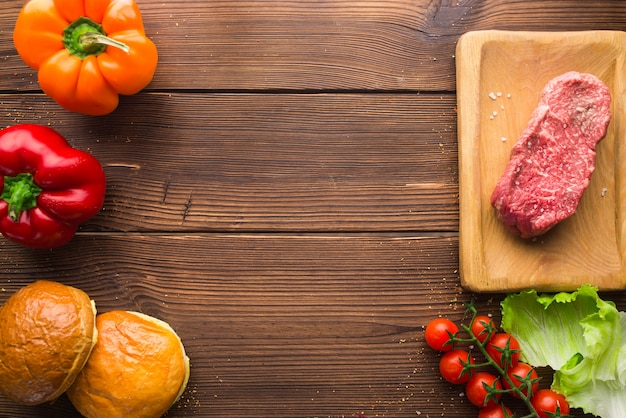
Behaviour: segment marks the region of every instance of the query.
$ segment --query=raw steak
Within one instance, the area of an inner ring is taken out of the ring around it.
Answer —
[[[551,80],[544,88],[539,104],[532,114],[528,124],[511,151],[510,160],[491,197],[491,204],[495,207],[498,217],[511,232],[524,238],[541,235],[574,213],[595,168],[596,145],[606,134],[611,115],[610,106],[611,102],[610,91],[604,83],[593,75],[575,72],[568,72]]]

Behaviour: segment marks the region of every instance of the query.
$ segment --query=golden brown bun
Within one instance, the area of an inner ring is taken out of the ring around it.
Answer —
[[[55,400],[70,386],[87,360],[97,337],[95,326],[95,306],[86,293],[78,289],[51,281],[38,281],[22,288],[10,297],[0,309],[0,392],[16,402],[28,405],[34,405]]]
[[[152,418],[161,417],[178,399],[186,387],[189,375],[189,361],[180,338],[167,323],[144,314],[127,311],[114,311],[98,315],[96,320],[99,338],[87,363],[67,393],[68,397],[79,412],[87,418],[111,418],[115,417]]]

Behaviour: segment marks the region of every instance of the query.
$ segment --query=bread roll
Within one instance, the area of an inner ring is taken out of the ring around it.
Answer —
[[[78,289],[55,282],[47,281],[37,281],[22,288],[10,297],[0,309],[0,392],[14,401],[26,405],[34,405],[57,399],[72,383],[87,360],[97,337],[95,326],[95,305],[86,293]]]
[[[69,398],[78,411],[87,418],[111,418],[115,417],[154,418],[161,417],[181,396],[187,384],[189,376],[189,361],[180,338],[167,323],[147,315],[129,311],[113,311],[98,315],[96,321],[99,338],[87,363],[67,393]]]

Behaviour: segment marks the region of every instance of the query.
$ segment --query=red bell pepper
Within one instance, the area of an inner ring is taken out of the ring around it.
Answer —
[[[9,239],[28,247],[46,249],[55,248],[67,243],[72,239],[79,225],[96,215],[103,206],[106,184],[106,180],[103,168],[93,156],[84,151],[71,147],[65,139],[52,128],[31,124],[22,124],[0,130],[0,228],[0,232]]]

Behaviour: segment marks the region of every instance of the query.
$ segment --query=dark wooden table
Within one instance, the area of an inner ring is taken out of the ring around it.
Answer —
[[[66,112],[39,91],[36,73],[23,63],[13,47],[12,28],[23,1],[5,0],[0,11],[0,125],[33,122],[54,127],[76,147],[90,151],[104,165],[109,184],[103,212],[82,227],[72,243],[53,251],[34,251],[0,239],[0,302],[35,279],[50,279],[81,288],[94,299],[100,312],[116,309],[138,310],[168,321],[181,335],[191,359],[192,371],[188,389],[168,417],[473,417],[477,410],[462,396],[462,388],[447,384],[438,376],[438,357],[423,342],[423,326],[438,314],[460,319],[466,302],[475,297],[480,311],[498,316],[502,294],[470,294],[459,282],[458,231],[459,223],[455,75],[455,47],[460,34],[483,29],[572,31],[577,30],[626,30],[626,2],[619,0],[589,1],[571,0],[426,0],[168,1],[139,0],[147,32],[157,45],[161,57],[153,82],[140,94],[124,98],[116,112],[100,118]],[[77,414],[65,396],[52,405],[22,407],[0,398],[0,417],[73,417]],[[626,309],[626,294],[616,292],[602,295]]]

